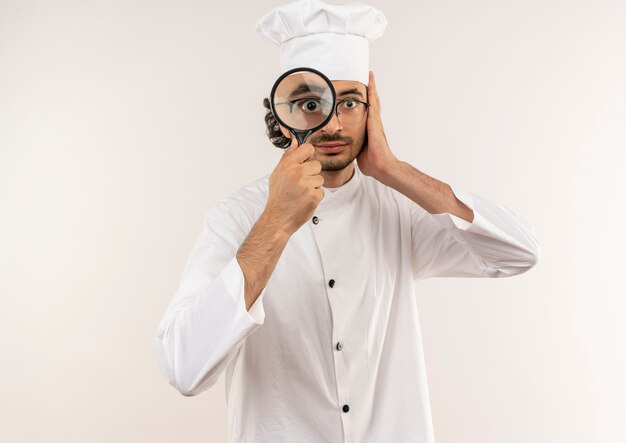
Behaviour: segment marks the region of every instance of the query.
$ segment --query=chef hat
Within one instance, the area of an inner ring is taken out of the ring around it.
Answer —
[[[280,47],[281,74],[296,67],[309,67],[319,70],[332,80],[349,80],[358,81],[367,85],[369,76],[369,43],[382,35],[388,22],[382,12],[371,6],[359,2],[340,5],[330,5],[318,0],[299,0],[273,9],[259,20],[256,26],[256,32]]]

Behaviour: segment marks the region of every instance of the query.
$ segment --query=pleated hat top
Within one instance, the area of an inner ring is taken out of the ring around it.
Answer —
[[[369,43],[383,35],[388,21],[380,10],[360,2],[338,5],[331,5],[318,0],[299,0],[275,8],[263,16],[257,23],[255,31],[279,47],[280,68],[281,74],[293,68],[308,67],[319,70],[332,80],[342,80],[359,81],[367,86],[369,75]]]

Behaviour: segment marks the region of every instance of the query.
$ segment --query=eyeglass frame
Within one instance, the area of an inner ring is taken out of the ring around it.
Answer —
[[[364,102],[364,101],[353,98],[344,98],[346,99],[336,100],[334,112],[333,112],[337,117],[339,120],[339,115],[338,106],[346,101],[351,100],[359,103],[365,105],[365,110],[364,115],[367,113],[369,108],[370,104],[369,102]]]
[[[357,102],[365,106],[365,114],[368,110],[371,103],[353,98],[347,98],[339,100],[335,100],[335,105],[332,114],[335,114],[339,119],[340,112],[339,114],[338,106],[343,103],[350,100]],[[291,114],[293,111],[293,107],[298,100],[292,101],[287,101],[276,104],[285,104],[289,105]],[[305,100],[304,99],[298,99],[300,100]]]

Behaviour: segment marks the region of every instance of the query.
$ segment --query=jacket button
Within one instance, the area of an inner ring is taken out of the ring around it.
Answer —
[[[334,287],[335,281],[336,280],[332,279],[328,282],[330,283],[328,283],[331,288]]]
[[[349,411],[349,407],[347,404],[343,406],[343,412],[347,412],[346,413]]]
[[[337,341],[336,348],[338,350],[342,350],[343,346],[343,344],[340,340],[338,343]]]
[[[312,221],[314,224],[318,224],[319,220],[320,219],[316,216],[314,216],[312,220]]]

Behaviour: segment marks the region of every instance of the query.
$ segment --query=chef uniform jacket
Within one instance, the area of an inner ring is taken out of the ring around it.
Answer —
[[[195,396],[212,386],[224,371],[228,414],[229,441],[238,443],[317,442],[406,442],[433,443],[434,439],[414,281],[431,277],[506,277],[524,273],[538,261],[540,250],[532,229],[510,211],[479,196],[453,189],[454,195],[475,212],[472,224],[448,213],[432,215],[403,194],[362,173],[354,161],[354,172],[350,180],[335,190],[327,189],[313,216],[291,236],[269,280],[250,310],[246,310],[244,296],[244,276],[235,254],[264,209],[268,196],[269,174],[246,185],[230,197],[221,200],[205,214],[202,231],[184,268],[181,282],[158,328],[155,343],[160,367],[168,382],[185,396]]]

